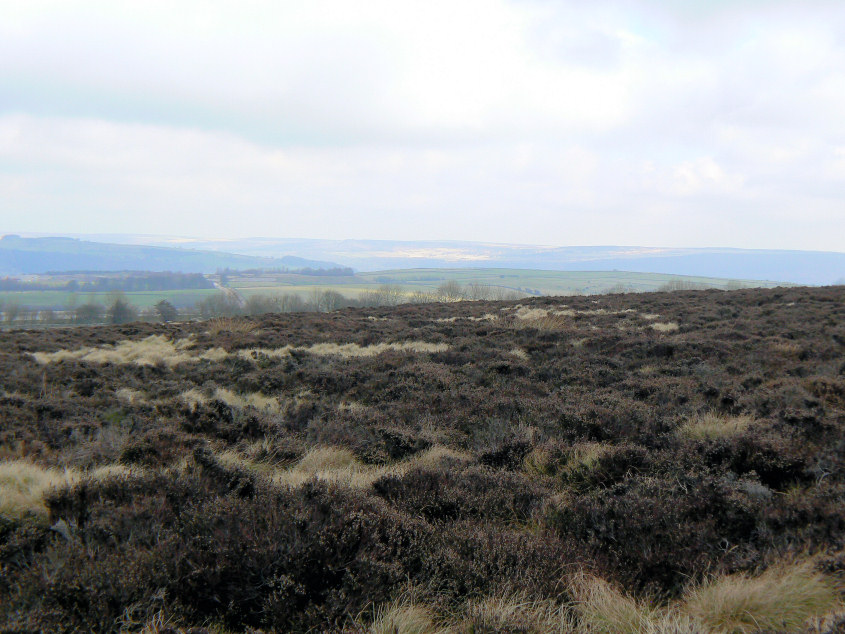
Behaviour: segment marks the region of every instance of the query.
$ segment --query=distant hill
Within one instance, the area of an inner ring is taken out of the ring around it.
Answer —
[[[213,250],[205,250],[160,246],[104,243],[61,237],[26,238],[14,235],[5,235],[0,240],[0,275],[42,274],[52,271],[177,271],[185,273],[213,273],[219,269],[229,268],[238,270],[262,268],[281,268],[293,270],[308,268],[315,269],[335,268],[340,266],[332,262],[313,260],[295,256],[267,257],[245,254],[234,254]]]
[[[317,240],[316,240],[255,238],[240,240],[216,241],[190,241],[192,247],[206,249],[224,249],[231,252],[265,257],[278,253],[287,253],[308,258],[327,259],[363,271],[416,268],[506,268],[577,271],[631,271],[707,277],[766,280],[804,284],[833,284],[845,280],[845,252],[831,252],[721,248],[676,248],[621,246],[558,247],[450,241]]]

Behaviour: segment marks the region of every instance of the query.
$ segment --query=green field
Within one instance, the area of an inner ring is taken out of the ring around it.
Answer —
[[[63,290],[49,291],[0,291],[0,309],[13,303],[22,309],[37,310],[51,309],[56,310],[68,310],[87,303],[98,303],[105,306],[109,305],[113,300],[113,295],[109,293],[72,292]],[[191,306],[205,298],[219,291],[212,289],[187,289],[185,290],[171,290],[126,292],[121,295],[139,309],[150,308],[164,298],[180,308]]]
[[[421,292],[434,292],[444,282],[455,281],[462,285],[476,283],[529,295],[563,295],[604,293],[610,290],[624,290],[634,292],[655,291],[668,282],[681,281],[705,287],[725,288],[734,287],[772,287],[780,285],[776,282],[672,275],[615,271],[546,271],[519,269],[402,269],[360,273],[354,276],[325,278],[298,275],[230,276],[229,285],[246,297],[257,294],[277,294],[293,292],[304,296],[315,290],[334,290],[349,298],[355,298],[363,291],[374,290],[385,284],[401,287],[406,293]]]
[[[598,294],[608,292],[634,292],[655,291],[668,282],[678,281],[702,287],[726,288],[779,286],[776,282],[728,279],[614,271],[548,271],[517,269],[462,269],[406,269],[369,272],[348,276],[318,276],[276,273],[250,274],[230,274],[225,283],[245,299],[257,295],[276,296],[292,292],[306,300],[316,291],[335,291],[350,299],[357,299],[362,292],[375,290],[385,285],[397,287],[407,295],[418,292],[435,293],[440,285],[452,280],[464,286],[474,283],[525,296]],[[39,291],[0,291],[0,311],[14,304],[22,310],[70,310],[83,304],[94,302],[108,307],[115,295],[108,293],[74,292],[63,290]],[[121,294],[138,309],[149,309],[163,298],[183,310],[220,291],[213,289],[174,290],[125,292]]]

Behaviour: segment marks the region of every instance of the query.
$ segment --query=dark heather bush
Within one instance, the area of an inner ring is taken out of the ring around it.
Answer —
[[[241,329],[190,321],[5,331],[0,336],[0,462],[23,459],[60,477],[64,467],[76,474],[118,464],[130,474],[85,478],[59,487],[0,517],[0,631],[264,631],[361,631],[379,608],[413,587],[417,601],[441,615],[460,614],[468,600],[504,593],[567,602],[566,574],[586,569],[639,598],[677,598],[689,584],[722,573],[754,573],[791,556],[818,555],[821,570],[842,580],[845,543],[845,287],[693,291],[521,300],[524,308],[575,311],[540,323],[519,319],[517,302],[456,302],[257,316]],[[191,354],[221,347],[227,357],[174,364],[95,363],[75,357],[40,364],[31,354],[105,347],[154,335],[192,342]],[[309,348],[322,343],[369,345],[408,342],[442,343],[449,348],[435,353],[393,350],[371,356],[325,355]],[[212,395],[218,388],[276,400],[271,408],[235,407],[216,399],[187,408],[182,394],[193,389]],[[748,426],[706,439],[689,438],[683,425],[708,413],[716,420],[745,416]],[[307,476],[308,468],[337,478],[331,485]],[[293,487],[280,483],[298,473],[306,483]],[[677,322],[679,329],[660,332],[651,325]],[[289,355],[261,352],[293,345]],[[317,464],[321,454],[344,465]]]

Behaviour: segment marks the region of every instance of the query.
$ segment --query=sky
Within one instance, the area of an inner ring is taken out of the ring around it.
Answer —
[[[470,0],[148,1],[0,0],[0,233],[130,233],[221,238],[264,237],[347,239],[454,240],[553,245],[717,246],[845,251],[845,2],[754,0],[593,0]]]

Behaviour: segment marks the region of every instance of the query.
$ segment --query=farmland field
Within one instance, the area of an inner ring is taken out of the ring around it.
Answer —
[[[405,269],[362,273],[346,276],[325,276],[267,272],[261,273],[229,273],[225,283],[246,299],[256,295],[271,296],[294,294],[306,299],[316,291],[334,291],[351,300],[357,299],[361,294],[388,285],[399,288],[406,296],[416,292],[435,293],[440,285],[451,280],[464,285],[473,283],[520,295],[562,295],[603,293],[609,291],[655,291],[668,282],[681,282],[700,287],[728,288],[733,287],[775,287],[777,282],[740,280],[612,271],[589,272],[543,271],[512,269]],[[13,305],[26,310],[68,310],[85,303],[96,303],[107,307],[113,300],[111,293],[61,290],[27,290],[23,291],[0,291],[0,308]],[[180,309],[187,309],[218,292],[214,289],[190,289],[181,290],[131,291],[122,293],[123,298],[138,309],[151,309],[160,299],[168,300]],[[55,276],[40,276],[45,280],[50,281]],[[210,275],[211,280],[220,280],[218,275]]]
[[[34,310],[50,309],[63,310],[86,303],[95,303],[107,305],[111,302],[112,294],[105,292],[73,292],[62,290],[39,291],[0,291],[0,306],[14,304]],[[216,289],[185,289],[181,290],[138,291],[121,293],[123,297],[136,308],[143,309],[150,308],[163,299],[170,301],[179,308],[188,307],[216,293]]]
[[[241,275],[235,273],[230,276],[229,285],[245,295],[293,292],[305,295],[315,289],[335,291],[353,299],[363,291],[373,290],[384,284],[400,287],[406,293],[420,292],[433,293],[443,282],[454,281],[463,285],[475,283],[529,295],[555,295],[596,294],[620,287],[630,291],[655,291],[668,282],[683,282],[704,287],[724,288],[729,285],[753,287],[773,287],[780,284],[776,282],[740,280],[618,271],[543,271],[523,269],[405,269],[358,273],[353,276],[328,278],[287,274]]]
[[[505,302],[456,302],[172,323],[5,331],[0,339],[0,631],[290,632],[838,632],[845,626],[845,287],[789,288],[532,298]],[[536,274],[513,283],[551,289],[557,278]],[[403,285],[434,283],[405,272],[381,272]]]

